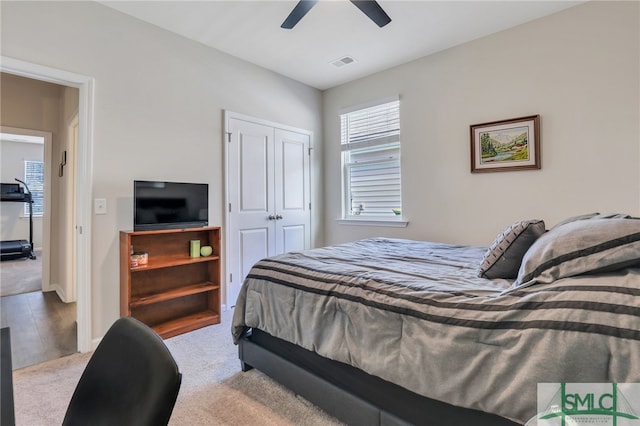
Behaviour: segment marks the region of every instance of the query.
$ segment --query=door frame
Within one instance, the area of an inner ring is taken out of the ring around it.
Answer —
[[[308,130],[295,127],[227,110],[223,110],[223,134],[224,168],[223,180],[225,197],[224,212],[224,271],[222,274],[224,284],[224,299],[227,303],[222,306],[223,310],[230,309],[234,304],[236,300],[229,300],[228,284],[230,265],[230,244],[229,225],[230,217],[229,206],[231,202],[230,198],[228,177],[229,169],[229,150],[228,145],[231,141],[231,134],[229,130],[229,120],[234,119],[241,120],[293,132],[304,134],[309,136],[309,155],[313,152],[314,145],[313,132]],[[309,199],[313,200],[313,163],[310,157],[309,162]],[[310,247],[314,247],[313,218],[313,211],[311,208],[309,212],[310,228]]]
[[[69,163],[71,167],[69,168],[68,173],[72,174],[67,188],[67,192],[70,196],[65,207],[65,211],[71,213],[66,215],[66,236],[71,242],[66,249],[67,253],[65,257],[66,261],[64,267],[66,271],[64,275],[71,279],[71,287],[67,286],[65,290],[71,290],[67,297],[72,300],[77,300],[77,268],[75,255],[77,243],[75,236],[74,224],[77,223],[76,215],[77,213],[75,208],[77,200],[77,160],[79,129],[79,115],[77,111],[67,124],[67,135],[70,159]]]
[[[24,77],[77,88],[79,89],[79,105],[78,116],[79,120],[78,149],[76,160],[76,203],[75,207],[76,215],[76,244],[75,259],[77,282],[77,347],[79,352],[87,352],[95,349],[92,340],[92,329],[91,246],[92,237],[91,202],[93,182],[93,139],[94,79],[91,77],[41,65],[36,64],[5,56],[0,56],[0,71]]]

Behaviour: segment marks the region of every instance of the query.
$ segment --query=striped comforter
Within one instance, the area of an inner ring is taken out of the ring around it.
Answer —
[[[255,265],[245,281],[235,308],[232,330],[236,342],[247,328],[256,328],[329,358],[349,364],[422,395],[458,406],[482,410],[524,423],[536,413],[537,382],[640,382],[640,269],[627,268],[613,273],[566,278],[550,283],[513,289],[509,280],[489,280],[476,277],[485,248],[393,239],[373,238],[356,242],[282,255],[262,260]]]

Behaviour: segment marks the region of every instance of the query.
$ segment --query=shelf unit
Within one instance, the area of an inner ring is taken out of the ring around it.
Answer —
[[[220,323],[220,227],[214,227],[142,231],[120,231],[120,316],[132,316],[153,328],[161,337],[166,338],[209,325]],[[213,255],[193,258],[189,256],[190,240],[199,240],[201,246],[210,245],[213,249]],[[130,256],[132,247],[135,252],[148,252],[148,264],[130,267]]]

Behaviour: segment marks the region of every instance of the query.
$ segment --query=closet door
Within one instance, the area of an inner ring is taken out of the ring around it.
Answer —
[[[279,254],[291,251],[302,250],[310,248],[310,210],[309,135],[275,128],[275,162],[275,210],[276,214],[275,227],[275,250],[273,254]]]
[[[230,306],[234,306],[243,280],[253,264],[275,252],[274,225],[275,220],[269,219],[275,210],[273,161],[274,157],[273,128],[268,126],[230,118],[228,125],[229,138],[228,148],[227,183],[228,187],[227,254],[227,299]]]
[[[227,202],[227,304],[234,306],[243,281],[253,264],[263,258],[291,251],[311,248],[310,211],[310,134],[282,128],[282,126],[229,113],[227,117]]]

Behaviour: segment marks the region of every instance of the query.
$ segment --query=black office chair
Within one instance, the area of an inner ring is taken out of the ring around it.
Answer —
[[[91,357],[81,377],[70,402],[62,426],[88,425],[97,426],[152,426],[167,425],[175,404],[181,383],[181,374],[171,354],[160,337],[146,325],[130,317],[123,317],[116,321],[107,332]]]

